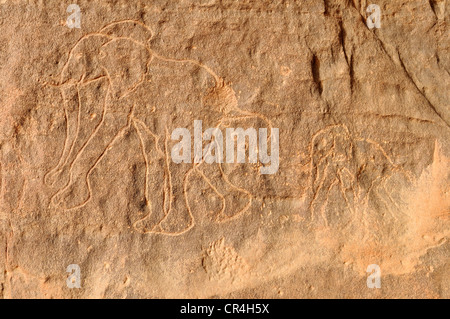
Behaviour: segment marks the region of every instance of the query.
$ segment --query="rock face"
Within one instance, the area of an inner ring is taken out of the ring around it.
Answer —
[[[450,298],[450,222],[450,108],[449,1],[377,0],[376,5],[360,0],[255,1],[210,0],[192,1],[78,1],[76,7],[60,1],[24,1],[2,0],[0,6],[0,287],[0,298],[190,298],[228,297],[301,298],[337,297],[390,298],[405,297]],[[241,150],[227,139],[231,128],[242,128],[248,136]],[[381,289],[373,288],[372,280],[381,273]],[[239,163],[239,154],[245,154],[244,163]]]

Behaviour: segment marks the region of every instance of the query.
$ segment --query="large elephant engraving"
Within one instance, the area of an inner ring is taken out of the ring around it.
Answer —
[[[86,205],[95,191],[90,184],[90,174],[116,141],[128,130],[136,130],[146,167],[145,176],[145,198],[142,204],[142,217],[133,222],[133,229],[143,233],[160,233],[170,235],[180,235],[196,225],[186,194],[191,174],[200,174],[221,199],[223,207],[216,213],[215,220],[221,222],[238,216],[249,208],[251,201],[250,193],[230,182],[219,163],[205,165],[203,161],[191,163],[174,163],[170,157],[170,150],[176,142],[171,139],[171,132],[177,128],[193,129],[194,120],[201,120],[205,127],[219,127],[229,119],[245,117],[256,117],[260,115],[239,109],[236,96],[232,88],[209,68],[198,61],[166,58],[151,50],[149,42],[153,34],[148,27],[137,21],[128,20],[111,23],[97,32],[83,36],[71,50],[58,84],[64,101],[64,112],[67,122],[65,143],[58,164],[44,176],[45,182],[58,190],[51,199],[51,206],[58,209],[75,209]],[[143,102],[143,97],[154,106],[150,111]]]

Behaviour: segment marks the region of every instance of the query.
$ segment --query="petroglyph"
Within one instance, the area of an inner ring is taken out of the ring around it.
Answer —
[[[160,233],[168,235],[179,235],[189,230],[196,224],[187,199],[190,175],[195,172],[200,174],[222,200],[222,209],[217,214],[216,220],[222,222],[246,212],[252,202],[250,192],[231,184],[219,163],[208,171],[215,170],[219,172],[218,178],[211,179],[201,166],[203,162],[187,165],[183,164],[174,168],[169,156],[169,133],[176,127],[189,127],[189,119],[200,118],[200,110],[208,109],[211,116],[205,121],[219,127],[229,120],[244,118],[259,117],[271,125],[269,120],[262,115],[239,109],[234,90],[209,68],[198,61],[166,58],[151,50],[148,44],[152,34],[150,29],[138,21],[127,20],[111,23],[97,32],[84,35],[70,51],[68,59],[63,69],[59,83],[50,85],[59,87],[64,101],[67,126],[64,148],[58,163],[44,178],[47,183],[61,185],[51,200],[51,206],[67,209],[77,209],[86,205],[91,198],[93,191],[89,181],[90,174],[112,146],[127,131],[133,128],[137,132],[146,167],[145,198],[145,217],[133,223],[133,228],[143,233]],[[186,66],[197,69],[205,77],[203,85],[213,83],[205,93],[195,86],[200,104],[187,105],[186,109],[169,108],[169,113],[159,110],[156,131],[152,131],[133,112],[134,108],[133,93],[146,81],[156,88],[148,94],[151,100],[160,98],[161,107],[175,89],[159,93],[153,79],[157,73],[164,81],[164,70],[171,68],[179,69]],[[149,186],[149,174],[159,176],[162,187],[154,183]],[[243,206],[235,208],[236,198],[245,198]]]
[[[81,19],[78,25],[64,3],[53,1],[0,1],[0,280],[0,298],[449,298],[450,179],[449,74],[448,0],[408,0],[371,2],[367,0],[285,1],[186,0],[182,1],[79,1]],[[383,289],[367,289],[367,266],[380,265]],[[67,289],[67,265],[80,265],[82,282],[80,289]],[[369,4],[379,5],[381,28],[368,28]],[[232,157],[227,155],[229,132],[236,133]],[[266,159],[279,158],[275,166]],[[217,151],[223,147],[222,162]]]
[[[410,172],[395,164],[380,145],[374,141],[352,136],[345,125],[333,125],[317,132],[313,137],[310,145],[311,157],[310,165],[311,171],[311,184],[312,198],[310,202],[311,220],[329,226],[332,219],[336,222],[336,216],[331,215],[334,210],[330,208],[329,198],[331,192],[335,190],[334,196],[340,199],[332,204],[336,208],[339,215],[339,223],[361,221],[368,230],[368,211],[369,201],[374,200],[384,203],[385,211],[389,213],[393,219],[397,221],[399,210],[396,203],[390,195],[391,190],[386,188],[386,181],[396,174],[400,174],[413,184],[413,178]],[[345,209],[350,215],[346,221],[345,215]],[[345,204],[340,207],[339,202]]]

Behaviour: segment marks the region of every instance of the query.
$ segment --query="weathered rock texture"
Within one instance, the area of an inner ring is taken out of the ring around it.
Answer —
[[[446,298],[450,297],[449,222],[450,109],[449,0],[375,0],[381,9],[381,28],[369,29],[366,24],[368,2],[360,0],[294,0],[77,1],[81,9],[81,28],[70,29],[66,23],[69,2],[2,0],[0,6],[0,188],[0,296],[4,298],[57,298],[270,297],[279,298],[353,297],[374,298],[405,297]],[[280,166],[276,174],[260,175],[261,164],[176,164],[170,159],[172,129],[182,127],[192,130],[194,120],[203,120],[203,127],[279,128]],[[381,289],[368,289],[366,268],[372,263],[381,267]],[[81,268],[81,289],[68,289],[66,267],[75,263]]]

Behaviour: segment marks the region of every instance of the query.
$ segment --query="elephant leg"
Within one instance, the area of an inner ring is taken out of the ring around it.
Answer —
[[[327,228],[328,222],[327,214],[326,210],[330,191],[334,186],[338,185],[339,181],[337,177],[333,174],[333,170],[327,165],[323,174],[320,174],[321,178],[316,184],[313,190],[312,199],[310,204],[311,216],[311,220],[314,222],[318,222],[320,218],[323,223]]]
[[[89,175],[103,157],[107,151],[112,145],[129,127],[129,116],[124,113],[116,113],[112,114],[106,113],[101,123],[92,136],[88,140],[85,146],[78,154],[72,163],[69,168],[70,173],[69,178],[69,184],[53,196],[51,202],[53,205],[68,209],[76,208],[85,205],[90,198],[91,194],[91,188],[89,182]]]
[[[167,207],[167,213],[163,220],[160,222],[159,227],[156,231],[173,236],[183,234],[192,228],[195,224],[194,218],[190,209],[187,196],[189,185],[189,176],[193,171],[192,164],[177,164],[170,162],[167,163],[169,169],[168,190],[169,192],[168,197],[169,199]]]
[[[159,137],[149,130],[144,123],[137,119],[133,119],[132,122],[139,137],[143,157],[145,161],[146,170],[145,173],[145,183],[144,187],[146,211],[144,216],[133,223],[133,228],[137,231],[143,233],[153,233],[162,231],[159,225],[166,215],[169,198],[169,193],[168,189],[169,185],[168,180],[167,166],[165,154],[159,147]]]
[[[81,110],[81,106],[79,103],[79,91],[77,86],[73,85],[68,88],[61,88],[61,94],[63,98],[64,111],[66,122],[66,136],[63,151],[56,166],[45,175],[44,180],[46,184],[53,185],[57,182],[67,184],[67,179],[63,178],[64,173],[62,172],[68,173],[68,171],[63,169],[70,155],[73,151],[74,144],[77,138],[77,133],[80,124],[78,120]]]
[[[203,163],[196,168],[197,171],[220,198],[222,201],[222,208],[216,215],[215,220],[218,222],[225,222],[239,216],[249,209],[252,199],[251,193],[246,190],[233,185],[229,180],[220,163],[211,164]]]
[[[106,110],[106,104],[107,86],[105,83],[99,93],[102,98],[97,97],[94,103],[87,103],[80,92],[80,85],[73,85],[68,88],[62,89],[62,93],[65,103],[65,114],[67,123],[66,136],[63,152],[57,166],[48,173],[45,177],[45,182],[50,185],[56,185],[60,187],[66,186],[69,180],[70,168],[80,152],[84,149],[92,136],[102,123]],[[102,101],[102,109],[97,108],[98,101]],[[88,104],[96,104],[94,106]]]

